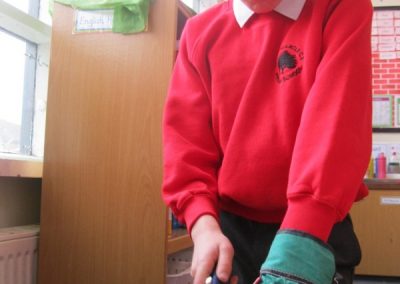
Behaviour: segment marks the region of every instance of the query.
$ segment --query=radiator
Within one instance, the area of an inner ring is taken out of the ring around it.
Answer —
[[[0,229],[0,284],[36,284],[38,244],[39,232],[39,225],[32,225],[30,226],[23,226]]]

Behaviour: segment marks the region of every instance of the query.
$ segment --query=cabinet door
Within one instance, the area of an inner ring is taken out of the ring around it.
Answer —
[[[371,190],[369,195],[366,199],[355,204],[351,211],[351,215],[353,219],[355,230],[359,239],[362,249],[362,262],[356,270],[356,274],[369,275],[392,276],[400,276],[400,220],[400,190]]]
[[[152,0],[148,32],[130,35],[107,33],[73,34],[73,10],[66,6],[55,4],[52,40],[42,197],[39,273],[39,284],[159,284],[165,281],[166,212],[160,193],[162,171],[161,142],[161,121],[164,98],[166,94],[175,50],[176,18],[176,1]]]

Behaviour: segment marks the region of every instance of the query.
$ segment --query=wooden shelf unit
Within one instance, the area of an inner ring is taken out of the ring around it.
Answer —
[[[193,247],[193,243],[191,239],[186,230],[187,229],[176,229],[178,230],[173,230],[172,235],[168,238],[167,243],[167,254],[172,254],[180,251],[186,249]]]
[[[167,254],[170,254],[192,247],[193,243],[190,237],[185,229],[174,229],[171,236],[168,237],[167,242]],[[187,20],[191,17],[195,16],[196,13],[189,7],[180,0],[177,0],[177,30],[176,35],[177,45],[178,45],[183,30]],[[176,46],[176,52],[178,52],[178,46]]]

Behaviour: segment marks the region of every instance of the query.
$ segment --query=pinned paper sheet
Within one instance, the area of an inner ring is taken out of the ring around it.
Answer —
[[[381,36],[378,38],[378,42],[382,44],[391,44],[396,42],[396,38],[393,36]]]
[[[379,199],[381,199],[381,205],[400,205],[400,196],[398,197],[385,197],[383,196]]]
[[[108,31],[112,31],[113,23],[113,16],[114,10],[95,10],[91,11],[75,10],[75,27],[74,32],[95,32]]]
[[[392,96],[378,95],[374,95],[373,98],[373,127],[392,127],[392,117],[393,101]]]
[[[378,19],[393,19],[394,17],[394,12],[392,11],[376,11],[375,14],[375,18]]]
[[[394,95],[394,106],[395,122],[395,127],[400,127],[400,95]]]
[[[393,60],[397,58],[397,53],[395,52],[380,52],[379,55],[380,60]]]
[[[392,27],[378,27],[377,30],[379,35],[394,35],[395,33],[395,29],[392,25]]]
[[[376,21],[376,26],[379,27],[392,27],[394,26],[394,22],[393,19],[389,19],[391,20],[376,20],[375,23]]]
[[[112,25],[112,31],[118,33],[135,33],[145,31],[147,30],[149,8],[150,0],[50,0],[49,6],[51,11],[52,3],[54,1],[66,5],[68,5],[75,9],[83,11],[113,10]],[[109,17],[103,15],[99,15],[95,13],[91,15],[87,14],[84,15],[84,19],[74,28],[77,30],[83,30],[91,27],[95,29],[103,30],[103,28],[110,19]],[[99,24],[95,24],[98,19]]]
[[[396,44],[394,43],[388,43],[386,44],[379,44],[378,47],[378,51],[383,52],[397,51],[396,50]]]

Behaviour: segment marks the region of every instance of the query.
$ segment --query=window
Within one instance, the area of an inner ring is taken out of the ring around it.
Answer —
[[[223,0],[183,0],[181,1],[189,7],[193,9],[196,13],[200,13],[206,10],[215,4]]]
[[[0,0],[0,43],[2,47],[0,57],[0,153],[27,155],[43,157],[44,133],[44,127],[47,91],[48,57],[49,57],[50,27],[37,19],[42,15],[48,23],[49,16],[44,12],[40,13],[40,0]]]
[[[9,5],[13,5],[15,7],[28,14],[29,12],[30,1],[28,0],[2,0],[5,2],[9,4]]]

